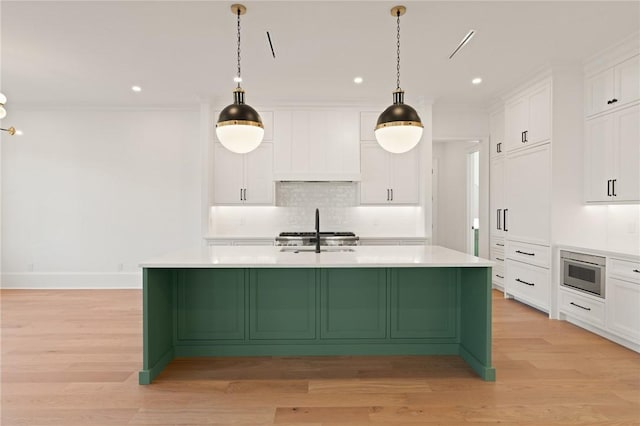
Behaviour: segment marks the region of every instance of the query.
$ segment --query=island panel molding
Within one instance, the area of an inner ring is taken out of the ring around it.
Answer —
[[[495,380],[495,371],[491,363],[491,266],[485,262],[481,267],[470,263],[466,266],[432,267],[424,264],[413,267],[307,267],[179,267],[145,267],[143,271],[144,344],[143,367],[139,374],[139,384],[148,384],[176,357],[215,356],[392,355],[460,355],[483,380]]]

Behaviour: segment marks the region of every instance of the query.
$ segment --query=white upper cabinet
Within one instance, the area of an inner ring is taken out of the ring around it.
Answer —
[[[550,237],[551,169],[551,151],[550,144],[545,144],[540,146],[507,154],[505,165],[505,208],[503,216],[503,228],[507,239],[537,244],[549,244]]]
[[[599,116],[586,122],[585,143],[585,202],[640,202],[640,106],[636,105],[612,113]]]
[[[415,148],[406,153],[400,154],[392,154],[384,150],[376,143],[362,143],[361,148],[361,165],[362,177],[360,189],[361,193],[361,204],[415,204],[419,203],[418,160],[418,154],[419,150]]]
[[[230,151],[218,143],[214,143],[214,168],[213,173],[214,185],[214,205],[232,205],[251,204],[268,205],[273,203],[273,187],[272,167],[273,145],[269,143],[261,143],[255,150],[245,154],[237,154]]]
[[[506,131],[505,146],[505,151],[511,151],[546,142],[551,139],[551,81],[546,81],[523,92],[506,104],[505,109],[505,127]]]
[[[490,150],[491,157],[499,156],[503,154],[505,146],[504,144],[505,130],[505,114],[503,110],[490,114],[490,134],[491,152]]]
[[[359,146],[360,118],[358,110],[298,110],[294,111],[275,111],[274,154],[274,179],[279,180],[340,180],[351,181],[360,179],[360,151]]]
[[[621,107],[630,103],[640,100],[640,55],[630,58],[612,67],[586,78],[586,97],[585,101],[586,109],[586,115],[591,116]]]
[[[376,112],[360,112],[360,141],[376,141],[375,134],[375,129],[379,115],[380,115],[381,111]]]

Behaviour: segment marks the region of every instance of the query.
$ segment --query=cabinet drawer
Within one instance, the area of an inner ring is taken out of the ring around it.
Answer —
[[[497,264],[492,269],[492,282],[493,282],[503,287],[504,285],[504,269],[505,269],[503,265]]]
[[[626,260],[616,259],[610,258],[609,260],[608,271],[609,275],[617,277],[624,280],[630,281],[637,284],[640,284],[640,262],[634,262]]]
[[[504,250],[505,244],[504,238],[494,237],[492,236],[490,240],[491,242],[490,248],[492,249],[496,248],[497,249]]]
[[[497,248],[491,248],[490,251],[490,259],[494,261],[499,265],[503,266],[505,261],[504,250]]]
[[[546,268],[550,268],[550,248],[551,247],[512,241],[507,241],[506,256],[507,258]]]
[[[605,323],[605,312],[604,303],[561,289],[559,306],[560,312],[572,317],[578,318],[594,325],[602,327]]]
[[[505,288],[505,292],[514,296],[537,307],[548,311],[549,305],[550,271],[547,269],[508,259],[506,263]]]

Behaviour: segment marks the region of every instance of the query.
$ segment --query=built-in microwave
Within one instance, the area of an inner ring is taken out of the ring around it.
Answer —
[[[592,255],[561,250],[560,253],[562,268],[562,286],[571,288],[603,298],[605,297],[605,284],[606,260],[604,257]]]

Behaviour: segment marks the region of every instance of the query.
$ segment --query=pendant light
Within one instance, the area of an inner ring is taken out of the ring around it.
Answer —
[[[397,85],[396,89],[393,93],[393,104],[380,114],[375,131],[376,140],[383,149],[392,153],[404,153],[416,146],[422,136],[423,130],[423,126],[419,116],[414,108],[404,103],[404,92],[400,87],[400,18],[406,11],[405,6],[396,6],[391,9],[391,15],[396,17],[397,21]]]
[[[241,39],[240,26],[240,16],[246,13],[246,7],[240,4],[235,4],[231,6],[232,13],[237,16],[237,75],[235,79],[237,86],[233,93],[234,102],[223,109],[220,114],[216,126],[216,134],[220,142],[229,150],[235,153],[243,154],[251,151],[258,147],[262,140],[264,135],[264,129],[260,115],[250,106],[246,104],[244,100],[245,92],[241,87],[240,44]]]
[[[5,108],[4,107],[7,101],[7,100],[6,96],[2,93],[0,93],[0,120],[6,117],[7,116],[7,112]],[[0,128],[0,131],[4,131],[8,133],[10,135],[21,134],[19,130],[17,130],[12,126],[13,127],[5,128]]]

